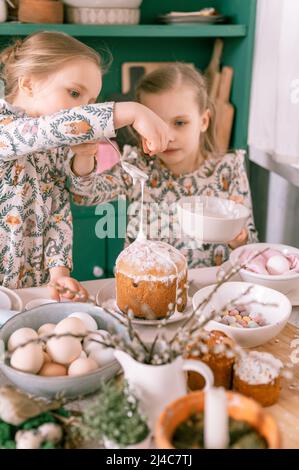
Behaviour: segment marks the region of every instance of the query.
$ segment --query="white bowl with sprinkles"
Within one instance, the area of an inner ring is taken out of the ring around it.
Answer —
[[[221,285],[214,294],[210,302],[205,307],[200,309],[198,317],[209,316],[214,310],[216,313],[215,317],[205,325],[205,329],[210,330],[221,330],[236,341],[241,347],[256,347],[265,343],[276,337],[282,330],[286,324],[291,314],[292,306],[288,298],[282,293],[266,287],[245,282],[228,282]],[[213,285],[204,288],[195,293],[192,300],[194,309],[197,309],[198,305],[211,293],[215,286]]]

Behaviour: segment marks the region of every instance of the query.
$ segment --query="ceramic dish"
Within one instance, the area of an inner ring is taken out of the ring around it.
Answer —
[[[120,367],[116,360],[107,365],[99,368],[93,372],[76,376],[46,377],[23,372],[10,367],[9,362],[0,362],[0,369],[4,376],[17,387],[31,394],[51,398],[57,397],[74,398],[91,393],[100,388],[103,381],[107,380],[116,374]],[[0,331],[0,340],[7,344],[8,339],[14,331],[22,327],[29,327],[36,330],[43,324],[47,322],[55,324],[72,313],[80,311],[90,314],[96,321],[99,329],[113,330],[126,337],[126,333],[124,327],[115,319],[100,308],[88,304],[71,302],[69,303],[55,303],[41,306],[29,311],[23,312],[7,321]]]
[[[179,222],[181,226],[182,232],[190,237],[205,243],[226,243],[233,240],[243,229],[250,214],[249,209],[243,205],[230,200],[217,197],[199,196],[192,196],[190,197],[184,197],[179,200],[177,206],[177,213]]]
[[[207,306],[202,309],[201,314],[207,315],[214,310],[219,311],[234,299],[239,298],[238,304],[252,302],[248,307],[248,311],[259,313],[267,323],[266,325],[254,328],[245,328],[235,327],[212,320],[205,325],[205,329],[210,330],[221,330],[236,341],[241,347],[256,347],[265,343],[276,337],[282,330],[286,324],[291,314],[292,308],[290,301],[284,294],[269,288],[244,282],[227,282],[222,284]],[[213,285],[204,288],[200,290],[194,295],[192,300],[194,309],[210,294],[214,287]],[[251,291],[246,295],[242,295],[251,285],[252,287]]]
[[[293,301],[298,300],[299,296],[299,273],[292,272],[280,275],[267,275],[256,273],[246,269],[241,269],[239,273],[240,276],[243,281],[261,285],[277,290],[285,294],[291,293],[293,297]],[[283,252],[285,254],[293,253],[299,255],[299,249],[287,245],[266,243],[259,243],[255,244],[251,244],[244,247],[240,247],[232,251],[230,255],[230,260],[231,264],[235,264],[239,262],[242,255],[242,250],[250,248],[254,251],[259,252],[267,248]]]

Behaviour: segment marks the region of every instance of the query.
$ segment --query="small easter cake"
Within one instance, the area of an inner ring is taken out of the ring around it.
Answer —
[[[256,351],[252,351],[247,354],[241,356],[235,364],[234,369],[234,389],[240,393],[253,398],[254,399],[264,406],[270,406],[276,403],[279,397],[281,386],[281,370],[283,366],[282,362],[269,353]]]
[[[207,334],[207,338],[203,342],[200,349],[195,343],[191,348],[189,358],[198,359],[208,365],[214,373],[214,384],[218,387],[222,386],[227,389],[231,388],[232,383],[233,367],[235,360],[235,354],[233,350],[235,342],[224,333],[215,329]],[[194,372],[188,372],[188,385],[191,390],[195,390],[202,389],[205,383],[203,378],[201,375]]]
[[[135,317],[146,319],[158,319],[167,317],[176,311],[183,312],[187,303],[187,263],[185,257],[174,247],[166,243],[158,241],[142,240],[137,240],[122,251],[116,261],[115,278],[116,276],[116,300],[118,308],[125,313],[132,312]]]

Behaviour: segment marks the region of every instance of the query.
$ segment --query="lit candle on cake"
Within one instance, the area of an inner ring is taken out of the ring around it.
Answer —
[[[208,449],[220,449],[227,448],[229,444],[229,420],[227,408],[227,401],[225,389],[221,387],[217,388],[210,388],[205,391],[204,418],[204,446]]]

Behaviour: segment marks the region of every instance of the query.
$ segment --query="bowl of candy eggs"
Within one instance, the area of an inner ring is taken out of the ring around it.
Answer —
[[[209,296],[215,287],[215,285],[205,287],[196,292],[192,300],[194,309],[198,310],[197,314],[199,318],[209,318],[211,314],[214,318],[205,324],[205,329],[209,331],[214,330],[218,330],[222,331],[235,340],[240,346],[245,348],[256,347],[265,343],[276,337],[285,326],[291,314],[292,306],[288,298],[283,294],[275,290],[259,285],[243,282],[226,282],[221,285],[213,295],[210,301],[204,307],[199,307],[204,300]]]
[[[240,234],[245,225],[250,213],[247,207],[234,201],[217,197],[203,196],[189,196],[179,199],[177,206],[177,213],[179,222],[183,232],[190,237],[206,243],[225,243],[231,241]]]
[[[230,262],[234,265],[245,265],[239,272],[241,279],[244,281],[262,285],[279,291],[286,294],[294,290],[299,290],[299,249],[289,246],[281,244],[259,243],[246,245],[245,247],[240,247],[232,251],[230,255]]]
[[[101,308],[89,304],[68,302],[70,303],[54,303],[40,306],[14,316],[4,324],[0,331],[0,344],[4,345],[5,359],[0,362],[0,369],[7,379],[19,388],[31,394],[51,398],[63,397],[68,398],[75,398],[95,391],[101,387],[102,382],[112,377],[119,369],[119,365],[114,356],[114,350],[104,345],[112,334],[117,334],[125,337],[126,333],[123,326]]]

